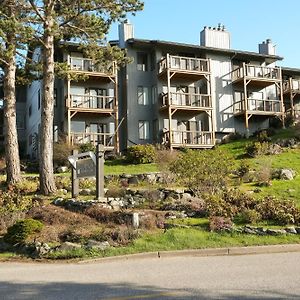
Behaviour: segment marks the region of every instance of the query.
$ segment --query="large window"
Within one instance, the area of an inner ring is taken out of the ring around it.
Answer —
[[[72,132],[83,133],[85,132],[85,128],[86,126],[84,121],[71,121],[71,130]]]
[[[148,71],[148,57],[147,53],[142,52],[138,52],[137,55],[137,70],[140,71]]]
[[[149,88],[147,87],[138,86],[137,91],[138,104],[143,105],[149,105]]]
[[[149,121],[140,121],[138,122],[139,128],[139,139],[143,140],[147,140],[150,139],[150,132]]]

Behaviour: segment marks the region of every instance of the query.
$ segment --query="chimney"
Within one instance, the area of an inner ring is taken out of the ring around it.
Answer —
[[[219,23],[217,27],[209,27],[205,26],[203,30],[201,31],[200,36],[200,45],[202,46],[218,48],[226,49],[230,49],[230,33],[226,30],[224,25],[220,23]]]
[[[274,46],[271,39],[266,39],[266,41],[264,41],[258,45],[259,47],[259,53],[262,54],[271,55],[275,55],[275,44]]]
[[[132,24],[130,24],[128,20],[126,20],[120,24],[119,25],[118,32],[119,30],[119,47],[121,48],[125,48],[126,41],[129,39],[134,38],[134,29]]]

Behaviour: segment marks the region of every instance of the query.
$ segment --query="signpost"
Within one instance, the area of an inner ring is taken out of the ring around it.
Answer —
[[[98,144],[97,148],[96,155],[91,151],[78,154],[78,150],[73,150],[72,155],[67,158],[72,166],[72,197],[75,198],[79,195],[79,179],[84,178],[96,177],[96,199],[99,200],[104,197],[104,146],[99,144]]]

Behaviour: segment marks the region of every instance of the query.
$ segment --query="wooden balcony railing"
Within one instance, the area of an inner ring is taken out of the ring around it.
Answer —
[[[168,94],[166,93],[162,94],[162,105],[165,106],[171,105],[176,106],[181,106],[197,108],[212,108],[211,97],[210,95],[199,94],[176,92],[171,92],[170,95],[170,99],[168,99]]]
[[[252,79],[264,79],[281,80],[281,69],[278,67],[268,67],[252,65],[244,64],[243,66],[232,71],[232,79],[233,81],[244,78],[244,77]]]
[[[283,92],[287,92],[294,91],[300,93],[300,80],[293,79],[291,80],[287,80],[283,82]]]
[[[103,109],[112,110],[114,107],[115,96],[101,96],[83,95],[79,95],[73,94],[71,95],[70,96],[70,102],[69,107],[73,108],[94,109]]]
[[[182,146],[187,145],[187,146],[191,145],[200,146],[210,146],[214,145],[214,137],[213,132],[205,131],[186,131],[172,130],[171,133],[171,144],[174,145]],[[164,139],[167,143],[170,135],[168,130],[164,134]]]
[[[105,146],[103,147],[114,147],[114,134],[110,133],[85,133],[71,132],[70,138],[71,142],[72,145],[90,143],[96,146],[99,143],[103,145]]]
[[[69,59],[69,63],[71,70],[83,72],[100,73],[104,74],[111,75],[115,74],[115,65],[116,64],[112,63],[106,65],[102,65],[95,63],[94,63],[92,59],[76,57],[70,57]]]
[[[268,100],[254,99],[247,99],[247,109],[245,100],[242,100],[234,103],[234,113],[239,113],[247,111],[251,111],[271,113],[280,113],[282,112],[281,101],[279,100],[274,100],[266,99]]]
[[[202,73],[205,72],[209,72],[209,63],[208,59],[193,58],[187,57],[168,55],[167,56],[162,58],[159,62],[159,73],[160,73],[167,69],[171,69],[185,71],[198,72]]]

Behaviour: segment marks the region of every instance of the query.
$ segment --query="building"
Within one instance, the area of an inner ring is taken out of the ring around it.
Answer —
[[[71,76],[65,79],[55,78],[54,140],[64,139],[71,144],[100,143],[104,145],[106,150],[116,152],[123,151],[131,145],[152,143],[161,144],[172,149],[184,147],[199,149],[211,148],[219,141],[229,134],[238,133],[248,136],[258,130],[268,128],[273,118],[283,122],[286,115],[297,117],[300,112],[300,69],[276,66],[283,58],[275,54],[275,47],[269,38],[258,45],[258,52],[235,50],[230,48],[230,34],[221,24],[216,27],[206,27],[200,32],[200,45],[194,45],[167,41],[138,39],[134,37],[134,29],[132,24],[125,22],[119,25],[119,39],[110,43],[127,50],[127,56],[133,58],[133,62],[118,70],[113,62],[108,62],[105,66],[96,64],[90,59],[84,57],[77,44],[67,43],[60,44],[55,51],[56,61],[69,63]],[[26,145],[26,154],[35,159],[38,153],[41,117],[42,81],[34,81],[27,88],[27,92],[18,91],[18,127],[21,131],[20,137]],[[32,54],[32,60],[39,61],[41,54],[38,48]],[[0,104],[0,140],[3,130],[3,121]]]
[[[210,148],[214,146],[216,141],[231,133],[237,132],[248,135],[260,129],[268,128],[270,119],[275,118],[284,119],[283,92],[283,85],[281,68],[276,66],[276,62],[283,59],[275,54],[275,48],[270,40],[265,41],[259,45],[259,52],[236,51],[230,48],[230,35],[221,24],[217,28],[205,27],[200,34],[200,45],[194,45],[164,41],[135,39],[132,24],[124,23],[119,26],[119,41],[112,42],[126,49],[129,56],[133,57],[134,62],[120,71],[120,93],[121,149],[126,149],[129,145],[148,143],[164,143],[171,148],[187,147],[192,148]]]
[[[67,62],[70,67],[70,75],[66,79],[56,78],[55,81],[54,134],[54,141],[61,139],[67,141],[71,144],[100,143],[104,145],[107,151],[119,151],[118,130],[118,105],[117,88],[118,86],[116,68],[114,63],[110,62],[105,66],[95,65],[91,59],[84,58],[82,52],[78,51],[78,45],[70,43],[58,46],[55,51],[55,60],[59,62]],[[41,115],[42,80],[32,82],[27,91],[27,142],[28,140],[27,153],[33,158],[37,157],[38,150]],[[33,59],[38,61],[40,58],[40,50],[36,49],[33,55]],[[76,75],[76,80],[72,79]]]

